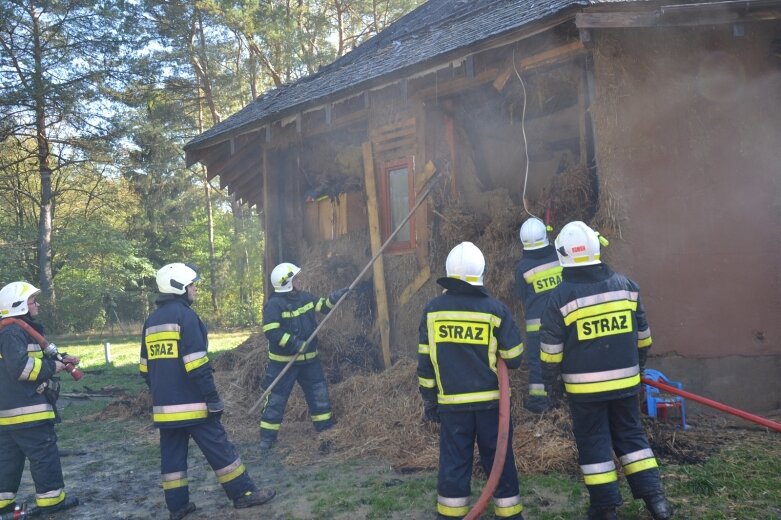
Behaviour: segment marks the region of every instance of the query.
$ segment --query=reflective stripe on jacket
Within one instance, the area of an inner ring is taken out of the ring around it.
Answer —
[[[55,374],[56,366],[54,361],[43,357],[40,347],[22,327],[16,324],[12,324],[0,330],[0,430],[20,429],[38,425],[46,421],[53,421],[55,417],[54,408],[43,395],[36,393],[37,387]],[[43,333],[43,329],[39,324],[30,322],[31,325]]]
[[[563,269],[563,282],[550,295],[549,303],[542,317],[540,357],[549,374],[560,370],[566,391],[574,400],[604,400],[635,394],[638,390],[640,381],[639,360],[639,349],[649,348],[652,341],[643,306],[640,300],[638,284],[614,271],[604,264]]]
[[[523,256],[516,266],[515,277],[515,291],[523,306],[527,333],[535,333],[539,331],[540,325],[540,319],[547,303],[550,292],[562,281],[562,268],[559,262],[554,246],[550,245],[536,250],[524,251]]]
[[[520,332],[506,305],[490,296],[481,288],[471,288],[463,291],[450,289],[444,294],[433,299],[425,307],[419,328],[419,358],[417,374],[421,393],[425,400],[436,400],[441,407],[456,410],[473,410],[498,407],[499,391],[496,364],[497,355],[502,357],[509,368],[517,368],[521,363],[523,348]]]
[[[305,291],[294,291],[287,293],[276,293],[271,296],[264,307],[263,318],[263,331],[269,343],[269,360],[286,363],[290,361],[317,327],[316,311],[326,314],[333,308],[335,302],[331,302],[329,298],[319,298]],[[298,357],[296,363],[309,362],[317,356],[317,338],[313,338],[302,355]]]
[[[156,427],[177,427],[204,422],[208,416],[207,403],[219,400],[208,356],[208,338],[206,326],[191,308],[184,296],[168,296],[158,300],[158,307],[145,322],[142,335],[141,356],[139,368],[149,385],[152,393],[153,409],[152,419]]]

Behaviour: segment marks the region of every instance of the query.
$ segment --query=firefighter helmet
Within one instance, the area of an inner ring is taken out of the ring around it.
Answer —
[[[519,235],[523,245],[523,250],[534,250],[542,248],[550,244],[547,234],[547,229],[544,223],[539,219],[535,217],[531,217],[522,224]]]
[[[485,260],[483,255],[479,248],[470,242],[462,242],[453,248],[448,255],[446,262],[446,272],[448,278],[453,278],[465,281],[472,285],[479,286],[483,286],[483,275],[485,267]]]
[[[182,295],[186,293],[186,287],[200,279],[196,267],[182,263],[172,263],[164,266],[157,272],[156,279],[157,286],[160,293]]]
[[[6,284],[0,291],[0,317],[22,316],[29,312],[28,305],[28,299],[41,293],[39,289],[28,283],[21,281]]]
[[[291,263],[285,263],[278,264],[272,271],[270,277],[273,288],[278,293],[284,293],[292,291],[293,287],[292,282],[293,278],[302,270],[299,267]]]
[[[584,223],[580,221],[574,221],[565,225],[555,240],[555,247],[559,258],[560,264],[564,267],[568,267],[592,265],[601,263],[600,258],[600,235]]]

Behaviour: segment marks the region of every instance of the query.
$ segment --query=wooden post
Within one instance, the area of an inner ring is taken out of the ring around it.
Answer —
[[[110,348],[111,346],[109,342],[105,342],[104,345],[104,352],[105,364],[109,365],[112,361]]]
[[[367,198],[367,211],[369,223],[371,248],[373,256],[379,251],[382,243],[379,218],[379,208],[377,198],[377,191],[371,142],[365,142],[362,147],[365,177],[365,186]],[[384,366],[387,370],[391,365],[390,346],[390,325],[387,292],[385,283],[383,258],[380,256],[373,265],[373,282],[378,314],[378,321]]]

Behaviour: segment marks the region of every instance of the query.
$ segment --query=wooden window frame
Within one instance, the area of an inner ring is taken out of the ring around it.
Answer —
[[[380,201],[381,225],[383,240],[386,240],[394,230],[391,217],[390,198],[390,187],[389,172],[406,166],[408,173],[408,211],[411,210],[415,203],[414,180],[414,158],[410,156],[402,158],[383,162],[380,171]],[[387,253],[396,254],[413,253],[416,249],[415,217],[408,220],[410,240],[402,242],[391,242],[386,249]]]

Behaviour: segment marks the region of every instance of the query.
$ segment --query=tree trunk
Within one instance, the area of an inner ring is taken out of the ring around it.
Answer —
[[[29,6],[33,27],[33,46],[35,69],[33,80],[35,105],[36,124],[37,155],[39,172],[41,180],[41,194],[38,239],[38,260],[40,289],[49,303],[53,319],[56,324],[56,297],[53,282],[52,257],[52,226],[53,212],[52,189],[52,172],[49,165],[50,151],[47,133],[45,112],[46,104],[43,80],[42,47],[41,49],[39,15],[32,4]]]
[[[218,310],[218,306],[216,272],[216,259],[214,241],[214,234],[213,211],[211,196],[211,188],[205,168],[201,167],[203,175],[207,212],[208,241],[209,253],[210,287],[210,291],[212,306],[212,310],[216,313]],[[203,111],[200,93],[197,91],[198,105],[198,127],[199,133],[203,133]],[[200,77],[197,76],[197,80],[198,88],[200,88]]]

